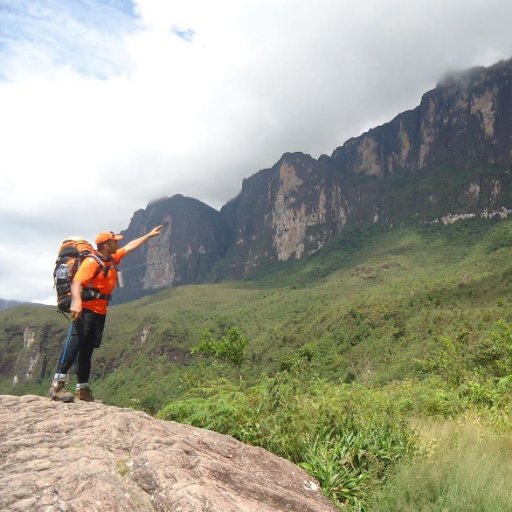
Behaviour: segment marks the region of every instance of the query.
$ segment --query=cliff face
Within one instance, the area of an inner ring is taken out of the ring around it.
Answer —
[[[254,269],[261,263],[274,260],[298,259],[319,249],[331,238],[342,230],[345,224],[350,207],[339,183],[330,166],[301,153],[288,154],[284,155],[272,169],[262,171],[243,182],[242,191],[237,197],[222,208],[221,212],[234,228],[234,243],[230,251],[229,262],[224,271],[228,275],[239,277]]]
[[[232,241],[232,231],[225,219],[216,210],[197,200],[178,195],[151,203],[147,209],[137,211],[132,218],[128,228],[123,232],[126,242],[139,237],[161,223],[164,227],[160,236],[149,241],[139,249],[126,257],[122,263],[123,277],[126,287],[116,290],[115,300],[132,299],[149,291],[161,288],[204,281],[214,263],[224,256]]]
[[[345,143],[329,156],[323,156],[317,160],[302,153],[286,153],[272,168],[263,170],[243,181],[241,192],[218,212],[195,200],[178,196],[162,200],[135,214],[125,234],[128,240],[139,236],[155,225],[163,223],[166,227],[161,235],[124,262],[127,286],[116,297],[122,300],[131,299],[152,289],[203,281],[207,279],[238,278],[269,262],[299,259],[316,251],[347,227],[378,223],[391,226],[406,222],[449,222],[473,216],[504,218],[512,212],[512,60],[487,68],[478,68],[448,76],[424,96],[416,109],[402,113],[391,121]]]
[[[380,223],[390,226],[408,221],[427,222],[452,222],[457,219],[475,216],[504,218],[511,213],[512,113],[512,60],[487,68],[478,68],[448,76],[433,90],[425,94],[416,109],[402,113],[390,122],[350,140],[334,151],[331,157],[324,156],[317,160],[301,153],[285,154],[273,168],[259,172],[244,182],[240,194],[220,210],[235,228],[235,243],[223,267],[224,275],[240,277],[267,261],[282,261],[301,258],[314,252],[346,227]]]
[[[50,360],[50,364],[52,371],[55,364],[56,340],[60,340],[66,335],[58,324],[51,322],[40,323],[27,321],[20,323],[3,325],[2,350],[0,354],[0,376],[10,378],[13,385],[36,381],[44,376]],[[27,306],[29,311],[33,306]]]
[[[480,165],[497,164],[509,169],[512,161],[512,61],[505,61],[488,68],[475,68],[462,73],[448,75],[435,89],[425,94],[417,108],[399,115],[389,123],[374,129],[359,137],[351,139],[334,151],[333,156],[339,168],[348,172],[382,176],[402,171],[423,171],[440,166],[447,168],[469,168]]]

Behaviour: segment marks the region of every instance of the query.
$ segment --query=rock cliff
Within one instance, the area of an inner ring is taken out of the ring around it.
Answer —
[[[17,397],[0,395],[0,509],[4,511],[28,511],[119,512],[142,511],[204,512],[332,512],[336,510],[322,494],[316,482],[300,468],[259,448],[247,446],[231,438],[213,432],[171,422],[157,421],[144,413],[93,403],[65,404],[34,396]]]
[[[447,169],[460,168],[468,169],[480,165],[498,165],[509,170],[512,162],[512,109],[509,101],[512,96],[512,60],[500,62],[489,68],[478,67],[459,73],[448,74],[435,89],[424,94],[418,107],[411,111],[402,113],[390,122],[371,130],[362,136],[351,139],[332,153],[337,167],[348,172],[379,176],[388,175],[402,170],[420,172],[441,166]]]
[[[164,198],[148,205],[147,209],[135,212],[127,229],[123,233],[127,241],[141,236],[157,225],[163,224],[164,228],[160,236],[151,240],[135,252],[127,256],[122,265],[125,287],[117,291],[114,300],[127,300],[146,294],[150,291],[172,286],[201,282],[205,280],[215,262],[222,258],[231,244],[232,238],[232,229],[219,212],[198,200],[179,195],[168,198]]]
[[[504,218],[511,213],[512,115],[512,60],[487,68],[478,68],[448,76],[424,96],[416,109],[401,114],[391,121],[347,142],[328,156],[316,160],[302,153],[285,154],[276,165],[245,180],[239,195],[220,210],[235,228],[234,243],[229,261],[224,267],[226,275],[243,276],[263,263],[301,258],[316,251],[334,236],[350,226],[361,226],[379,223],[391,226],[404,222],[443,222],[463,215]]]
[[[259,266],[270,261],[283,261],[291,259],[297,259],[316,251],[344,228],[349,214],[350,206],[329,162],[318,161],[302,153],[287,153],[270,169],[261,171],[248,179],[244,180],[240,194],[221,209],[221,213],[226,217],[234,229],[234,243],[229,253],[225,264],[220,266],[220,277],[242,277]]]
[[[406,222],[449,222],[474,216],[504,218],[512,213],[512,59],[487,68],[475,68],[465,72],[448,74],[433,90],[426,93],[417,108],[400,114],[391,121],[346,142],[329,156],[323,155],[318,160],[302,153],[287,153],[271,168],[262,170],[243,181],[241,192],[218,212],[197,201],[179,196],[162,200],[135,214],[125,234],[129,237],[137,236],[159,222],[168,226],[160,238],[126,261],[129,286],[117,297],[126,300],[152,289],[213,279],[239,278],[268,263],[304,258],[322,247],[332,238],[348,228],[380,224],[392,226]]]

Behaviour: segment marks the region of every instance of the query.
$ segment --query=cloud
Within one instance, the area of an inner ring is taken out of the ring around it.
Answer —
[[[192,42],[194,38],[196,32],[192,29],[184,29],[177,26],[173,26],[171,30],[171,31],[179,37],[188,42]]]
[[[422,93],[431,88],[447,71],[488,64],[512,56],[512,35],[508,27],[512,5],[507,1],[441,0],[370,0],[359,4],[336,0],[301,3],[290,0],[235,1],[95,0],[58,1],[0,0],[0,136],[1,201],[0,206],[0,298],[31,299],[50,296],[47,276],[51,275],[56,250],[62,238],[75,233],[92,239],[97,231],[127,228],[132,213],[155,198],[180,193],[197,198],[217,208],[239,192],[243,178],[274,164],[285,151],[303,151],[316,156],[331,152],[344,141],[418,104]],[[15,255],[30,251],[38,246],[38,262],[22,281],[17,276]],[[12,237],[18,228],[24,237]]]

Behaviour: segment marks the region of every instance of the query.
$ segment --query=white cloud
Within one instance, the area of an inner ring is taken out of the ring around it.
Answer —
[[[328,0],[306,3],[289,0],[195,1],[137,0],[131,7],[128,0],[111,1],[77,0],[63,4],[54,0],[0,0],[0,26],[8,28],[5,38],[0,34],[0,138],[1,203],[0,208],[0,298],[29,299],[49,296],[48,280],[60,239],[75,233],[93,238],[97,230],[126,228],[133,212],[155,198],[182,192],[218,207],[238,192],[243,178],[272,165],[285,151],[303,151],[316,156],[331,152],[345,140],[418,104],[421,95],[450,69],[489,64],[512,55],[512,34],[508,28],[512,7],[508,1],[441,0],[370,0],[357,4],[348,1]],[[16,258],[9,254],[30,251],[33,246],[41,247],[40,258],[22,282],[15,275]],[[8,235],[18,229],[25,235],[14,242]]]

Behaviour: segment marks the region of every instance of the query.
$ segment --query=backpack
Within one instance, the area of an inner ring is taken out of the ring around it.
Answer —
[[[92,279],[94,279],[102,270],[106,276],[110,267],[97,255],[91,244],[87,241],[79,237],[70,237],[62,242],[58,254],[53,274],[54,280],[54,284],[57,294],[57,305],[59,311],[69,313],[71,304],[71,284],[75,275],[83,260],[87,257],[93,257],[98,264],[98,268]],[[110,296],[103,295],[92,287],[85,287],[82,291],[82,300],[87,301],[100,298],[110,300]]]

